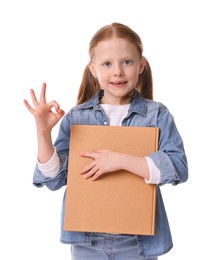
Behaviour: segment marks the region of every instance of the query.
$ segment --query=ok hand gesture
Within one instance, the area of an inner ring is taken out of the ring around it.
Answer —
[[[43,83],[40,95],[40,97],[39,102],[37,99],[35,93],[33,89],[30,90],[31,94],[31,98],[33,103],[34,108],[29,104],[27,100],[24,100],[24,103],[29,112],[34,116],[36,124],[38,134],[40,135],[44,135],[50,133],[52,129],[63,116],[64,115],[64,111],[60,108],[59,104],[54,100],[49,102],[46,101],[46,85],[47,84]]]

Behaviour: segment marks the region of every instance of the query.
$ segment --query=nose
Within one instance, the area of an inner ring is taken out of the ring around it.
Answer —
[[[114,74],[113,72],[114,76],[122,76],[123,74],[123,70],[121,66],[122,65],[117,64],[119,65],[115,65],[114,68]]]

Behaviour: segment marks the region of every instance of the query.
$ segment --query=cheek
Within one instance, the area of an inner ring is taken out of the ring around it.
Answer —
[[[138,79],[140,72],[139,74],[139,69],[134,69],[136,70],[131,70],[128,74],[130,78],[135,80]]]
[[[104,74],[99,74],[98,76],[97,74],[97,79],[101,87],[104,88],[106,84],[107,80],[108,79],[104,79],[106,78],[102,75]]]
[[[107,73],[103,71],[98,71],[97,74],[99,81],[108,81],[109,78],[108,73]]]

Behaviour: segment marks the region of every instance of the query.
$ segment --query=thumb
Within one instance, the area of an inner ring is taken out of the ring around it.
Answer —
[[[65,112],[64,110],[60,109],[59,109],[56,111],[59,118],[62,118],[64,116]]]

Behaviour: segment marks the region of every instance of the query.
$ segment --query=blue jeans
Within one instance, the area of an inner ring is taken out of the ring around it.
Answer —
[[[111,234],[99,233],[91,233],[91,245],[72,245],[71,250],[72,260],[130,260],[157,260],[157,257],[153,258],[145,258],[143,255],[143,251],[141,247],[137,241],[137,237],[132,235]]]

